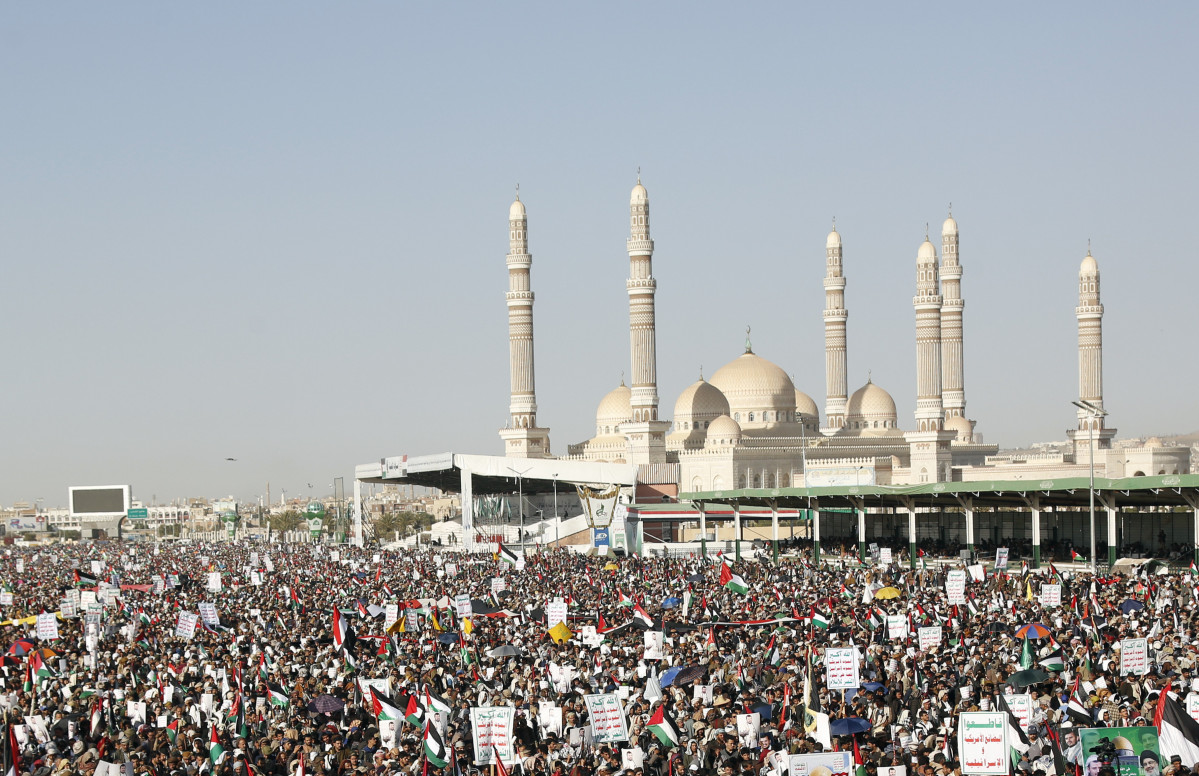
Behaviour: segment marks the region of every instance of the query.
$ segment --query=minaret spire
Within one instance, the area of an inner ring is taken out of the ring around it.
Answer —
[[[629,300],[632,383],[630,402],[633,421],[625,428],[629,442],[630,463],[665,463],[665,433],[670,424],[658,420],[659,399],[656,380],[656,327],[655,306],[656,284],[652,270],[654,243],[651,237],[648,193],[641,183],[639,167],[637,182],[630,195],[630,235],[626,243],[631,270],[626,285]]]
[[[1104,311],[1100,294],[1100,273],[1088,239],[1088,250],[1080,266],[1078,305],[1075,310],[1078,328],[1079,399],[1099,409],[1103,410],[1102,321]],[[1076,453],[1076,462],[1089,461],[1090,429],[1093,424],[1096,449],[1109,449],[1116,430],[1106,428],[1105,417],[1079,408],[1077,412],[1077,430],[1072,434]]]
[[[825,307],[823,314],[825,329],[826,383],[826,398],[825,415],[827,426],[823,433],[833,434],[845,427],[848,395],[847,382],[847,313],[844,296],[846,282],[843,272],[841,235],[837,232],[835,218],[826,242],[826,275],[823,281],[825,292]]]
[[[506,259],[509,283],[506,299],[508,311],[510,362],[510,418],[508,427],[500,431],[500,435],[505,441],[505,455],[510,457],[539,458],[550,456],[549,429],[537,427],[535,386],[533,322],[533,296],[530,273],[532,258],[528,248],[527,219],[525,207],[519,196],[519,183],[509,214],[510,249]]]
[[[927,237],[918,250],[917,263],[917,292],[913,300],[916,316],[917,394],[915,415],[917,426],[916,431],[904,434],[910,446],[910,460],[911,482],[916,483],[945,481],[951,478],[951,454],[949,445],[955,434],[945,431],[941,390],[941,317],[942,301],[936,249]]]
[[[942,401],[945,420],[965,416],[963,311],[964,303],[961,293],[962,268],[960,262],[958,225],[952,214],[952,203],[949,214],[942,227],[942,248],[940,276],[943,295],[943,300],[940,314],[941,334]],[[971,430],[970,439],[964,439],[959,436],[959,441],[973,441],[973,434]]]

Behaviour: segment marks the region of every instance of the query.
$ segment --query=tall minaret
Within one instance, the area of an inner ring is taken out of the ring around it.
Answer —
[[[848,393],[847,388],[847,313],[844,300],[845,279],[843,274],[841,237],[835,228],[835,220],[826,242],[826,275],[823,281],[825,292],[825,308],[823,312],[825,332],[826,380],[825,434],[834,434],[845,426]]]
[[[942,299],[940,292],[936,249],[926,235],[926,239],[919,247],[917,259],[917,292],[913,300],[916,316],[917,398],[915,414],[918,429],[905,435],[911,449],[911,481],[915,483],[944,481],[950,479],[949,443],[955,434],[945,431],[941,390],[941,317]]]
[[[1081,264],[1079,274],[1079,300],[1075,311],[1078,325],[1079,389],[1079,398],[1103,410],[1102,359],[1102,319],[1104,310],[1100,297],[1100,272],[1088,246],[1088,252]],[[1077,429],[1071,436],[1074,442],[1077,463],[1088,462],[1092,423],[1096,449],[1109,449],[1116,430],[1106,428],[1104,416],[1094,416],[1079,407],[1077,411]]]
[[[509,288],[506,297],[508,313],[510,360],[510,427],[500,430],[500,437],[505,440],[505,455],[509,457],[532,458],[549,457],[549,429],[537,426],[534,368],[533,308],[534,298],[530,281],[531,255],[528,250],[527,218],[524,204],[520,201],[518,192],[509,213],[510,249],[506,259],[509,281]]]
[[[630,398],[632,422],[621,426],[628,440],[630,463],[665,463],[665,432],[670,424],[658,420],[658,397],[656,381],[656,329],[655,306],[656,282],[652,273],[653,241],[650,236],[649,196],[639,177],[630,197],[630,234],[627,243],[630,265],[630,275],[626,284],[629,299],[632,385]]]

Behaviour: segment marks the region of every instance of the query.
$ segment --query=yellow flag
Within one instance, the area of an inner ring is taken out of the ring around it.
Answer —
[[[1034,599],[1032,590],[1030,582],[1026,580],[1026,600],[1031,603]]]
[[[559,622],[548,631],[551,639],[557,643],[564,643],[570,639],[573,634],[564,622]]]
[[[472,621],[470,618],[464,618],[462,622],[462,630],[464,634],[469,635],[473,632],[474,629]]]
[[[434,611],[430,610],[429,617],[431,623],[435,631],[441,631],[442,629],[435,615]]]

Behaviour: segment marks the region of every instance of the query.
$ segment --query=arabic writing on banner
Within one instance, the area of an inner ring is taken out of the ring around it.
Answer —
[[[837,690],[856,689],[860,686],[859,669],[855,648],[830,648],[825,649],[826,683],[829,690]]]
[[[1006,739],[1006,714],[1002,712],[961,712],[959,716],[959,736],[958,745],[963,773],[1004,776],[1009,773],[1009,754]]]
[[[455,596],[454,603],[456,616],[460,619],[466,619],[473,616],[473,606],[471,598],[468,594],[460,594]]]
[[[475,757],[475,765],[489,765],[493,763],[497,751],[501,760],[507,763],[513,762],[515,758],[512,735],[514,707],[472,707],[470,711]]]
[[[1148,653],[1147,639],[1143,638],[1125,639],[1120,642],[1120,675],[1143,675],[1149,672],[1150,664]]]
[[[1026,693],[1024,694],[1014,694],[1006,695],[1005,699],[1013,715],[1018,722],[1022,730],[1027,734],[1032,720],[1032,711],[1033,709],[1031,695]]]
[[[789,776],[805,776],[817,772],[817,768],[826,768],[832,774],[852,774],[854,770],[852,752],[827,752],[815,754],[797,754],[789,755],[787,759]]]
[[[1041,598],[1041,602],[1044,607],[1057,607],[1061,605],[1061,584],[1042,584],[1040,591]]]
[[[888,547],[884,547],[879,549],[879,563],[882,565],[890,565],[892,562],[892,549]]]
[[[199,605],[199,612],[203,622],[209,625],[215,626],[219,625],[219,617],[214,603],[210,602],[201,602]]]
[[[175,631],[175,635],[184,639],[191,640],[194,636],[197,625],[199,619],[198,615],[190,612],[180,611],[178,615],[177,623]]]
[[[886,615],[886,621],[888,638],[894,640],[900,640],[906,638],[908,633],[907,628],[907,619],[905,615]]]
[[[942,626],[930,626],[928,627],[920,627],[917,632],[920,651],[926,652],[942,643]]]
[[[595,694],[583,696],[589,716],[594,741],[598,744],[624,741],[628,741],[628,733],[620,700],[615,694]]]
[[[1186,696],[1186,710],[1189,715],[1199,723],[1199,694],[1191,693]]]
[[[1009,548],[1005,547],[996,548],[996,557],[994,566],[996,570],[1006,569],[1008,565],[1009,555]]]
[[[37,616],[36,625],[37,638],[40,640],[51,640],[59,638],[59,634],[57,620],[57,615],[52,613],[42,613]]]
[[[960,569],[947,571],[945,587],[947,603],[951,605],[963,605],[967,603],[966,594],[967,571]]]
[[[547,620],[547,627],[552,629],[557,623],[566,623],[568,615],[568,605],[562,601],[555,600],[549,603],[546,608]]]

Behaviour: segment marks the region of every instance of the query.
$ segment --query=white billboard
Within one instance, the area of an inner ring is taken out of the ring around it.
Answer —
[[[71,517],[86,519],[99,519],[125,516],[132,505],[131,485],[112,485],[110,486],[69,486],[68,500]]]

